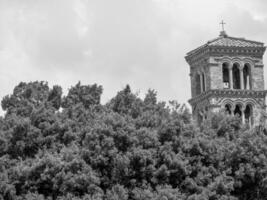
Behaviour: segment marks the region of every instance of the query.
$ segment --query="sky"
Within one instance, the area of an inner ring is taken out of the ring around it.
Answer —
[[[11,94],[14,88],[19,82],[40,81],[48,81],[49,86],[58,85],[62,86],[66,95],[68,89],[79,81],[83,84],[92,84],[96,83],[103,86],[102,103],[106,102],[115,96],[117,92],[124,88],[129,83],[133,91],[143,97],[149,88],[157,90],[158,99],[163,101],[176,100],[181,103],[185,103],[191,97],[189,73],[189,67],[184,58],[186,53],[214,38],[218,37],[221,27],[219,23],[223,19],[226,23],[225,28],[228,35],[267,43],[267,0],[261,0],[118,0],[5,0],[0,0],[0,100],[6,95]],[[267,62],[265,54],[263,63]],[[0,116],[4,112],[0,108]]]

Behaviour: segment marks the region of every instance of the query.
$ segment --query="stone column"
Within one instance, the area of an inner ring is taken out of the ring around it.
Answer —
[[[246,87],[245,85],[246,90],[249,90],[250,88],[250,75],[251,74],[247,75],[246,80]]]
[[[230,111],[231,109],[231,115],[233,118],[234,115],[234,111],[235,109],[234,105],[232,108],[232,105]]]
[[[229,81],[230,89],[233,89],[233,75],[232,68],[233,70],[233,65],[232,62],[229,66],[228,73],[229,71]]]
[[[250,114],[248,121],[249,128],[253,127],[252,126],[252,116]]]
[[[243,91],[244,87],[244,82],[243,71],[244,65],[243,65],[239,67],[240,77],[240,87]]]
[[[241,109],[241,114],[242,112],[241,116],[242,120],[242,124],[245,124],[245,112],[244,114],[245,108],[243,106]]]

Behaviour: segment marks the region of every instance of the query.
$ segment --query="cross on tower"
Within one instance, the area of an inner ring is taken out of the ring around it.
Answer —
[[[222,31],[224,31],[224,26],[226,23],[222,20],[220,24],[222,25]]]

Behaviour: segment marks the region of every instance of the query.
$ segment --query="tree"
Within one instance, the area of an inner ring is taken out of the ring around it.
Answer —
[[[192,122],[190,112],[186,106],[175,101],[167,103],[158,101],[154,90],[149,90],[143,100],[131,92],[129,84],[106,104],[102,105],[100,101],[102,91],[102,87],[96,84],[90,85],[77,84],[71,88],[66,96],[62,97],[62,91],[60,86],[49,87],[45,82],[20,83],[11,94],[2,99],[2,106],[6,113],[4,117],[0,117],[0,199],[21,200],[25,199],[62,200],[118,200],[130,199],[137,200],[235,200],[266,199],[267,167],[267,136],[263,126],[257,125],[262,128],[250,129],[242,124],[239,118],[226,115],[222,113],[213,113],[199,128]]]
[[[122,91],[118,92],[116,96],[106,105],[115,112],[122,114],[130,115],[131,117],[136,118],[140,115],[141,110],[141,106],[142,102],[136,95],[131,92],[131,89],[129,85],[126,85],[126,86]]]
[[[6,111],[6,115],[9,115],[13,113],[19,116],[24,117],[29,117],[32,112],[40,107],[45,105],[47,109],[51,105],[54,109],[58,109],[60,106],[61,96],[62,92],[61,87],[57,86],[56,86],[51,90],[49,89],[48,84],[47,82],[39,82],[38,81],[34,82],[26,83],[22,82],[14,88],[13,93],[13,94],[5,96],[1,102],[3,110]]]
[[[82,104],[83,105],[85,109],[87,109],[91,106],[100,104],[100,100],[102,92],[103,91],[102,86],[98,86],[97,84],[89,85],[81,85],[81,83],[79,81],[75,86],[70,89],[66,97],[63,98],[63,108],[68,108],[74,106],[78,104]]]

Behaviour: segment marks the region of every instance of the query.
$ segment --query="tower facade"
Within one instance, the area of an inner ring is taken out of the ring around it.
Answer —
[[[189,101],[192,107],[193,118],[200,123],[207,118],[209,112],[223,109],[229,114],[234,115],[238,115],[242,118],[242,122],[252,125],[255,121],[260,110],[265,110],[265,101],[266,91],[264,88],[264,73],[263,56],[266,48],[263,43],[229,36],[223,31],[222,31],[218,37],[195,49],[187,53],[185,58],[190,66],[191,90],[191,94],[192,98]]]

